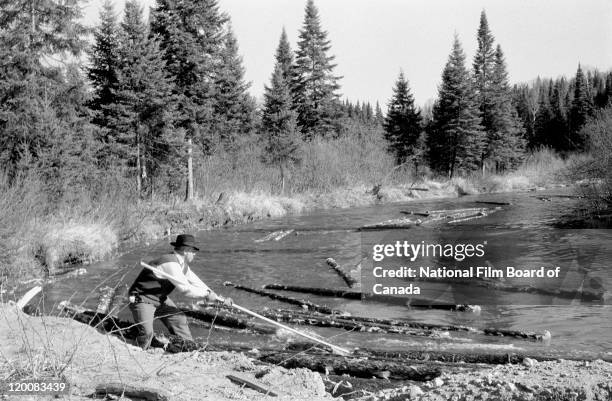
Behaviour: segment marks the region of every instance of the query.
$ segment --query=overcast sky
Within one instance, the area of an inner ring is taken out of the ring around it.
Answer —
[[[471,65],[476,46],[476,35],[481,10],[486,11],[491,31],[505,52],[511,83],[530,81],[538,76],[555,78],[561,75],[574,76],[579,61],[583,66],[607,70],[612,69],[612,0],[314,0],[320,15],[322,27],[327,31],[332,47],[330,53],[336,56],[336,75],[342,76],[340,94],[353,101],[362,100],[380,103],[385,108],[400,70],[404,71],[417,102],[421,104],[436,96],[442,70],[450,52],[454,33],[458,34]],[[268,83],[273,69],[274,53],[284,25],[294,51],[304,16],[305,0],[219,0],[220,9],[229,14],[238,40],[246,71],[245,78],[252,83],[250,91],[256,97],[262,96],[264,84]],[[101,1],[91,0],[85,7],[85,21],[89,26],[97,23]],[[115,0],[116,11],[123,10],[124,0]],[[155,0],[141,0],[145,7],[154,6]]]

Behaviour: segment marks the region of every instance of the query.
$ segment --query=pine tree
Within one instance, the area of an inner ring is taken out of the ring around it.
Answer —
[[[305,11],[304,25],[300,31],[295,63],[294,103],[298,112],[298,124],[306,139],[311,139],[317,136],[324,136],[338,131],[337,123],[340,116],[339,96],[336,92],[340,87],[338,83],[339,77],[333,76],[333,70],[336,65],[331,63],[335,57],[326,55],[331,48],[330,42],[327,38],[327,32],[322,30],[317,9],[313,0],[308,0]]]
[[[70,188],[72,180],[81,180],[75,173],[82,177],[90,173],[95,174],[95,163],[89,164],[81,172],[73,167],[68,159],[61,157],[62,153],[74,151],[77,145],[87,155],[96,150],[92,135],[94,129],[89,122],[90,117],[82,106],[87,97],[83,79],[79,79],[75,69],[67,62],[67,67],[52,65],[45,61],[51,56],[66,59],[67,55],[79,57],[86,45],[87,29],[78,22],[81,17],[80,4],[76,1],[70,1],[60,4],[50,0],[5,0],[0,10],[2,25],[0,32],[0,104],[0,163],[11,178],[19,171],[33,171],[42,175],[54,197],[63,197],[65,188]],[[73,139],[82,132],[79,142],[67,142],[66,138]]]
[[[550,144],[555,150],[560,151],[568,150],[567,143],[568,145],[569,128],[568,124],[567,107],[565,102],[567,89],[567,83],[563,77],[555,82],[550,104],[553,117],[551,124],[551,131],[553,135],[551,138]]]
[[[612,72],[611,72],[606,75],[605,93],[605,100],[604,107],[608,106],[612,101]]]
[[[159,36],[167,71],[174,82],[173,92],[178,105],[178,118],[175,124],[186,133],[187,162],[186,175],[186,199],[190,200],[194,198],[193,171],[193,147],[210,153],[216,144],[214,107],[216,90],[215,85],[217,73],[221,67],[221,54],[224,38],[224,25],[228,20],[227,16],[219,12],[217,0],[187,0],[179,2],[172,0],[157,0],[157,6],[151,10],[151,33]]]
[[[117,51],[119,46],[118,41],[118,32],[117,19],[111,0],[104,0],[100,14],[100,24],[96,29],[94,33],[94,44],[90,52],[90,60],[91,66],[88,70],[88,77],[91,82],[94,89],[93,96],[89,106],[98,114],[95,119],[95,123],[103,127],[107,125],[105,116],[102,110],[105,106],[112,105],[115,101],[112,92],[116,87],[119,58]]]
[[[377,125],[381,125],[384,124],[384,118],[382,110],[378,101],[376,102],[375,111],[375,122]]]
[[[282,60],[278,55],[271,81],[270,87],[265,86],[265,103],[262,118],[262,124],[263,134],[266,139],[265,153],[263,157],[264,161],[279,168],[281,183],[281,195],[284,191],[286,172],[290,164],[299,160],[298,152],[300,141],[300,134],[297,128],[297,114],[292,108],[292,98],[290,88],[290,82],[285,78]]]
[[[136,0],[128,0],[125,6],[125,16],[121,25],[119,54],[121,61],[117,74],[117,83],[113,95],[117,102],[106,107],[113,138],[113,148],[117,161],[121,162],[129,169],[133,169],[139,195],[144,195],[145,187],[152,196],[154,188],[154,178],[158,175],[172,175],[179,167],[182,136],[174,134],[175,104],[172,97],[172,82],[165,70],[165,65],[158,41],[149,35],[148,29],[143,19],[143,12]],[[166,178],[164,186],[173,185]]]
[[[533,146],[534,148],[541,147],[550,147],[552,142],[551,138],[554,134],[552,132],[552,127],[554,116],[550,101],[550,97],[552,82],[548,82],[540,86],[539,94],[538,107],[535,119],[535,132]]]
[[[222,145],[229,149],[234,149],[238,137],[248,134],[254,127],[255,103],[247,91],[250,85],[244,81],[244,69],[242,65],[242,59],[238,53],[238,43],[230,26],[225,34],[223,45],[220,54],[220,68],[215,77],[214,116],[216,122],[214,130]]]
[[[586,139],[581,134],[581,130],[585,123],[588,117],[592,115],[593,107],[592,97],[590,96],[589,84],[585,76],[579,64],[575,79],[574,97],[571,105],[569,123],[570,121],[570,134],[571,150],[583,150],[586,144]]]
[[[404,75],[401,71],[393,89],[393,96],[389,103],[386,118],[384,123],[385,137],[389,143],[389,148],[395,155],[397,164],[402,164],[409,160],[414,153],[421,131],[421,116],[414,103],[414,99],[410,91],[408,83]]]
[[[442,74],[442,83],[439,89],[438,100],[434,106],[431,130],[427,138],[428,144],[428,154],[431,167],[438,172],[446,173],[451,179],[457,171],[471,171],[478,168],[484,145],[484,135],[474,87],[469,73],[465,66],[465,55],[457,36],[455,36],[452,50]]]
[[[275,57],[280,66],[283,74],[283,78],[292,85],[295,79],[294,65],[294,57],[287,36],[285,28],[283,27],[280,40],[276,52]]]
[[[496,64],[496,60],[494,42],[494,37],[490,31],[485,11],[483,10],[480,17],[480,23],[477,36],[478,47],[474,59],[473,65],[475,88],[480,109],[482,116],[482,124],[487,132],[492,134],[492,119],[491,110],[494,106],[492,97],[496,96],[492,92],[494,69]]]
[[[504,55],[500,46],[498,45],[495,52],[494,67],[491,75],[489,105],[486,110],[489,115],[489,131],[487,132],[486,145],[484,153],[484,159],[494,162],[497,171],[515,166],[522,158],[525,146],[523,125],[511,101],[511,93],[508,81],[508,77]]]
[[[174,92],[177,98],[179,116],[178,125],[186,131],[188,138],[192,139],[206,150],[213,146],[214,138],[214,103],[216,75],[220,67],[221,53],[224,46],[225,35],[224,26],[229,18],[220,12],[216,0],[187,0],[180,2],[172,0],[157,0],[157,6],[151,10],[151,33],[159,36],[167,71],[174,82]]]

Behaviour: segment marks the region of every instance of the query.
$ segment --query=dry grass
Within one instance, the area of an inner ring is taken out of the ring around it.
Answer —
[[[44,234],[34,246],[38,249],[37,255],[48,269],[52,270],[63,265],[78,262],[90,262],[103,259],[114,252],[118,244],[118,235],[110,224],[102,222],[50,222],[41,230]]]

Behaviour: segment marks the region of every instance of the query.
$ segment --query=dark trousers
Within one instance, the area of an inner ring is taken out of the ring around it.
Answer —
[[[171,334],[176,335],[188,340],[193,340],[187,321],[186,317],[168,297],[165,302],[158,306],[143,302],[130,303],[129,306],[135,321],[138,324],[139,332],[135,343],[146,350],[150,345],[154,335],[153,326],[153,322],[155,318],[160,319],[168,329]]]

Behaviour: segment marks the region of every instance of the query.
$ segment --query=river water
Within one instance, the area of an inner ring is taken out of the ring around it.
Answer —
[[[292,216],[224,229],[196,233],[200,250],[190,267],[219,294],[232,297],[236,303],[254,310],[266,307],[287,308],[291,306],[261,296],[243,292],[222,284],[226,281],[257,288],[270,283],[332,288],[346,288],[344,282],[324,261],[331,256],[341,265],[351,268],[361,262],[364,254],[362,247],[363,234],[356,230],[361,226],[401,217],[401,210],[418,211],[488,206],[474,203],[479,200],[512,202],[495,213],[482,219],[435,228],[413,227],[415,235],[434,232],[446,235],[477,233],[479,237],[503,245],[495,248],[496,259],[517,265],[549,259],[556,264],[571,266],[578,274],[565,276],[564,285],[577,288],[587,282],[603,291],[612,289],[612,266],[608,258],[612,236],[610,230],[561,231],[552,225],[563,215],[571,212],[576,203],[573,199],[552,196],[546,201],[540,200],[548,194],[530,192],[432,200],[356,208],[318,211],[303,216]],[[400,302],[366,302],[291,293],[286,294],[347,311],[354,315],[402,319],[429,323],[462,325],[542,332],[548,329],[553,335],[549,344],[506,337],[497,337],[455,332],[441,338],[413,337],[389,334],[360,333],[305,327],[299,329],[320,335],[339,346],[387,349],[440,349],[475,352],[481,351],[524,352],[561,357],[612,359],[612,301],[599,301],[563,299],[537,294],[487,291],[488,299],[483,299],[481,314],[430,309],[409,308]],[[150,260],[170,249],[167,239],[148,245],[143,244],[116,259],[87,266],[87,275],[58,281],[45,289],[46,310],[66,299],[95,309],[97,302],[96,288],[101,285],[115,285],[122,277],[121,286],[129,286],[140,270],[136,265],[140,259]],[[297,340],[283,335],[267,336],[232,335],[191,325],[194,335],[208,337],[211,342],[236,342],[256,347]],[[255,242],[273,231],[295,229],[293,233],[279,241]],[[131,318],[128,310],[123,306],[119,317]],[[190,302],[173,293],[174,301]],[[511,245],[521,243],[519,255]]]

